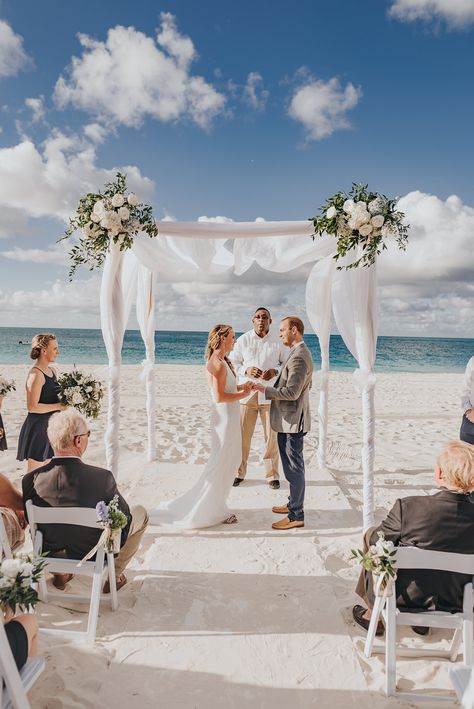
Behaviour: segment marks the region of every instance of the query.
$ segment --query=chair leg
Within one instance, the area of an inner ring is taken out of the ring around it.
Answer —
[[[369,658],[371,656],[373,644],[378,623],[383,607],[385,600],[382,596],[377,596],[373,607],[368,631],[366,640],[364,650],[365,657]]]
[[[393,594],[387,598],[385,620],[386,618],[386,627],[385,631],[386,637],[386,696],[394,696],[396,692],[396,606],[395,595]]]
[[[118,607],[118,600],[116,584],[116,579],[114,557],[112,553],[107,553],[107,563],[108,575],[110,590],[110,597],[111,607],[113,611],[116,611]]]
[[[464,664],[472,667],[473,663],[473,622],[471,617],[471,619],[463,621],[463,644]]]
[[[458,656],[463,634],[461,629],[457,628],[454,633],[451,643],[450,650],[450,662],[456,662]]]
[[[101,591],[102,576],[99,572],[95,572],[93,576],[93,580],[91,594],[91,599],[89,611],[89,616],[87,630],[87,642],[94,643],[96,635],[98,619]]]

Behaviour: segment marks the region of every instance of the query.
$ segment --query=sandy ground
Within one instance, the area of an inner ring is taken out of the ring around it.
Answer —
[[[128,573],[129,582],[119,594],[120,605],[116,614],[103,604],[95,647],[82,646],[43,635],[40,646],[48,667],[31,694],[33,708],[108,707],[262,708],[289,707],[374,708],[410,706],[383,696],[384,656],[363,657],[363,633],[352,623],[350,608],[357,600],[353,590],[359,570],[349,561],[350,549],[361,544],[360,401],[353,389],[351,374],[333,373],[330,387],[330,459],[328,468],[319,471],[316,464],[317,428],[307,437],[305,450],[307,468],[306,527],[300,531],[273,532],[271,506],[286,501],[287,483],[277,492],[265,485],[261,461],[262,433],[258,423],[246,482],[230,492],[230,505],[239,518],[239,524],[192,532],[150,526]],[[127,499],[150,507],[187,489],[200,472],[209,452],[209,400],[202,367],[162,365],[156,367],[159,457],[155,463],[146,462],[145,401],[136,366],[123,367],[120,487]],[[425,494],[433,487],[432,471],[436,455],[447,440],[457,437],[460,421],[458,403],[462,374],[384,374],[377,376],[376,507],[379,521],[398,496]],[[25,466],[15,460],[17,437],[25,413],[23,387],[26,368],[2,365],[2,375],[16,378],[19,390],[5,399],[2,411],[10,449],[0,456],[1,470],[19,484]],[[447,660],[399,660],[399,688],[449,691]],[[62,605],[38,605],[41,626],[80,627],[84,620],[84,609],[67,603],[67,590]],[[103,441],[106,408],[95,423],[86,460],[105,465]],[[441,629],[423,640],[408,630],[403,640],[407,645],[447,646],[449,636]],[[318,384],[312,393],[314,413],[317,407]],[[71,592],[84,584],[79,578],[70,584]],[[450,701],[437,706],[454,706]]]

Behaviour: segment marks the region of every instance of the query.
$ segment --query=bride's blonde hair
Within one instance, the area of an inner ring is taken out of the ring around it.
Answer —
[[[209,360],[214,351],[218,349],[221,343],[221,340],[227,336],[232,327],[231,325],[221,324],[216,324],[210,331],[208,335],[208,339],[205,354],[205,359]]]

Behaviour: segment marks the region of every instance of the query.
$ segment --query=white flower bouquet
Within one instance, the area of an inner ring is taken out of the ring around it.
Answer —
[[[126,175],[117,172],[116,181],[106,184],[102,192],[88,194],[81,199],[63,239],[71,238],[78,230],[80,232],[79,243],[71,248],[70,255],[72,262],[69,274],[71,279],[79,265],[88,263],[90,270],[101,267],[105,259],[110,243],[118,244],[121,251],[132,247],[134,237],[140,230],[152,237],[157,237],[158,229],[152,214],[151,206],[143,204],[134,193],[127,193]]]
[[[4,396],[8,393],[16,390],[15,382],[13,380],[9,381],[2,376],[0,374],[0,396]]]
[[[333,235],[337,238],[337,252],[334,257],[337,261],[355,247],[361,247],[361,252],[357,260],[345,267],[347,269],[356,268],[360,266],[369,266],[375,263],[377,255],[387,248],[387,240],[394,239],[402,251],[406,249],[409,225],[404,222],[405,214],[396,209],[397,200],[368,190],[368,185],[354,183],[348,194],[341,191],[328,198],[325,205],[320,208],[321,216],[312,217],[309,221],[313,222],[315,232],[313,236],[321,236],[325,233]]]
[[[356,560],[362,565],[365,570],[371,571],[374,577],[374,590],[376,595],[382,594],[386,595],[397,576],[395,554],[396,556],[396,548],[392,541],[386,540],[383,532],[378,532],[378,540],[375,545],[371,545],[367,552],[357,549],[351,549],[351,559]]]
[[[21,555],[13,558],[4,558],[0,565],[0,606],[5,613],[9,608],[15,613],[17,609],[26,612],[38,602],[38,595],[36,585],[39,579],[42,575],[46,560],[43,556],[32,557],[25,555]]]
[[[98,522],[105,532],[105,546],[107,550],[116,553],[120,552],[121,531],[127,524],[127,516],[118,508],[118,497],[116,494],[108,504],[103,501],[98,502],[96,506],[96,510],[98,517]]]
[[[62,375],[58,379],[58,384],[59,388],[58,393],[59,402],[66,405],[73,406],[81,413],[88,418],[97,418],[100,412],[101,401],[104,394],[102,383],[96,380],[91,376],[84,373],[79,370],[75,369],[73,371]]]

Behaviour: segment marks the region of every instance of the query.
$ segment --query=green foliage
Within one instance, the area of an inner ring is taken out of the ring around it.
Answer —
[[[86,194],[79,202],[76,212],[69,221],[69,226],[64,235],[59,241],[70,238],[79,231],[78,243],[71,248],[69,255],[72,262],[69,273],[71,281],[79,265],[88,265],[90,270],[99,269],[104,263],[108,249],[111,243],[117,244],[122,252],[132,247],[134,238],[139,232],[144,232],[151,238],[158,236],[158,229],[152,214],[151,206],[139,203],[134,194],[132,201],[127,194],[126,175],[119,172],[116,176],[115,182],[107,183],[101,192]],[[122,195],[125,203],[119,206],[112,205],[112,200],[115,195]],[[126,218],[120,218],[120,209],[125,206],[130,215]],[[98,205],[102,209],[97,213]]]
[[[334,257],[336,261],[345,256],[354,249],[358,256],[355,261],[344,267],[338,266],[338,270],[370,266],[374,264],[378,255],[387,248],[387,241],[394,238],[399,248],[405,251],[408,240],[409,225],[404,222],[405,214],[396,209],[397,199],[391,199],[385,196],[368,190],[368,185],[353,183],[351,189],[348,194],[340,191],[328,198],[323,206],[318,211],[322,214],[308,219],[313,223],[314,229],[313,239],[317,236],[328,234],[335,236],[337,240],[337,252]],[[351,200],[360,212],[364,204],[372,218],[378,216],[383,217],[383,225],[377,228],[373,227],[371,233],[365,235],[360,233],[360,227],[355,227],[355,211],[352,215],[343,207]],[[336,213],[332,216],[328,216],[328,211],[333,207]],[[354,217],[352,224],[350,216]]]
[[[18,610],[26,612],[37,604],[38,600],[38,593],[36,589],[36,585],[43,573],[43,570],[46,563],[45,554],[38,556],[18,555],[11,559],[5,558],[0,565],[0,605],[5,612],[10,607],[14,613]]]

